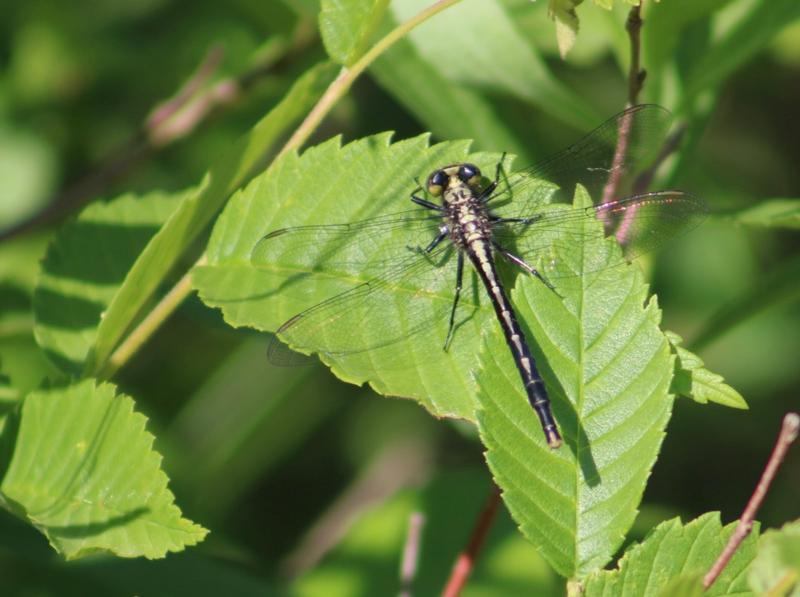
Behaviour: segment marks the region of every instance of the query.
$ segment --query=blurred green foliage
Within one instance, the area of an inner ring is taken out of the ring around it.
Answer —
[[[99,557],[74,563],[59,562],[38,532],[6,515],[0,518],[0,584],[4,594],[262,594],[283,589],[288,575],[301,577],[292,590],[302,594],[381,594],[395,591],[407,517],[416,508],[429,517],[419,592],[438,590],[490,486],[475,428],[453,421],[436,421],[412,401],[379,399],[371,391],[339,383],[323,368],[280,370],[266,364],[264,337],[226,326],[219,314],[191,297],[113,379],[146,415],[183,514],[213,531],[202,545],[161,562],[122,561]],[[720,510],[725,524],[739,514],[755,484],[785,410],[799,408],[800,342],[797,207],[800,197],[800,4],[793,0],[664,0],[644,7],[642,62],[648,73],[641,100],[663,104],[687,127],[683,145],[661,174],[660,186],[676,185],[703,197],[719,215],[647,263],[667,328],[680,334],[706,365],[746,397],[748,412],[678,401],[630,539],[639,539],[660,521]],[[83,202],[130,192],[177,193],[192,186],[294,86],[299,76],[325,57],[314,0],[207,2],[160,0],[55,3],[44,0],[8,1],[3,8],[0,38],[0,231],[45,213],[41,224],[0,244],[0,369],[10,380],[2,385],[3,415],[12,410],[16,396],[65,379],[34,341],[34,288],[46,244]],[[311,144],[340,133],[347,141],[390,129],[403,139],[430,130],[436,140],[474,139],[474,149],[514,152],[531,161],[545,157],[623,107],[627,94],[628,39],[623,26],[629,6],[619,1],[610,12],[587,2],[576,9],[581,25],[573,48],[562,61],[546,2],[465,0],[414,31],[372,65],[316,132]],[[215,46],[225,51],[211,82],[248,74],[234,100],[222,103],[190,133],[163,147],[148,143],[143,124],[156,105],[174,94]],[[480,559],[473,594],[561,594],[563,585],[503,516]],[[758,517],[766,528],[798,517],[800,454],[793,452]],[[428,3],[394,0],[374,29],[384,33]]]

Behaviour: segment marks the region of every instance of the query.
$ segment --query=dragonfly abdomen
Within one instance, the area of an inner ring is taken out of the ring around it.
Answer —
[[[554,449],[561,445],[562,440],[552,414],[548,395],[512,306],[499,279],[495,265],[490,242],[485,238],[476,238],[467,244],[466,251],[477,272],[488,292],[494,309],[524,385],[529,402],[539,417],[549,446]]]

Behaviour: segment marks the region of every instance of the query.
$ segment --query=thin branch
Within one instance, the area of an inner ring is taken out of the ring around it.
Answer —
[[[472,571],[476,558],[492,524],[501,499],[501,494],[499,489],[495,484],[481,511],[466,548],[459,556],[452,570],[451,575],[442,594],[445,597],[456,597],[460,594]]]
[[[181,278],[148,314],[118,346],[111,355],[97,376],[100,379],[110,379],[142,346],[180,305],[192,291],[191,270],[184,274]],[[203,254],[194,266],[204,265],[207,257]]]
[[[645,71],[640,69],[640,58],[641,30],[643,23],[641,16],[641,5],[631,7],[626,23],[626,30],[629,34],[631,55],[628,79],[628,107],[636,105],[645,77]],[[604,186],[601,202],[606,203],[613,201],[617,194],[624,171],[624,163],[627,155],[632,123],[632,116],[627,114],[620,119],[618,126],[618,136],[608,180]]]
[[[346,94],[354,82],[379,56],[413,29],[436,14],[461,1],[459,0],[439,0],[433,4],[397,27],[380,40],[356,62],[350,67],[343,67],[336,79],[331,83],[317,103],[279,153],[277,158],[289,151],[299,149],[306,141],[339,99]]]
[[[786,454],[787,450],[797,437],[800,429],[800,415],[791,411],[784,416],[780,432],[775,445],[763,473],[740,518],[737,526],[724,549],[703,580],[704,589],[708,589],[715,581],[729,562],[738,548],[751,531],[756,514],[762,503]]]
[[[404,548],[400,574],[401,588],[399,595],[402,597],[411,597],[412,593],[412,584],[416,576],[419,558],[421,533],[425,520],[424,514],[418,512],[413,512],[409,518],[408,532]]]
[[[631,55],[628,82],[628,100],[629,106],[636,105],[646,77],[646,71],[640,68],[641,38],[641,30],[643,23],[641,16],[641,4],[631,7],[626,23],[626,27],[630,40]]]

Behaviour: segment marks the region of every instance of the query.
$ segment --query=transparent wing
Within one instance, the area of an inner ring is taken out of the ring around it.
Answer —
[[[279,229],[265,235],[255,246],[251,254],[251,262],[257,266],[268,266],[272,264],[287,263],[310,272],[334,265],[360,267],[365,274],[380,275],[380,268],[403,257],[396,246],[387,246],[383,251],[376,251],[375,247],[382,247],[390,238],[396,243],[401,237],[406,244],[399,249],[424,247],[433,239],[442,220],[440,216],[422,208],[418,208],[371,219],[349,223],[299,226]]]
[[[497,191],[493,196],[490,205],[497,206],[496,213],[506,217],[525,217],[539,210],[546,203],[571,203],[577,183],[585,187],[596,204],[608,204],[616,200],[643,192],[644,188],[638,188],[637,179],[657,162],[665,141],[671,120],[671,113],[658,105],[639,105],[630,108],[611,118],[575,143],[545,161],[512,173],[507,182],[501,181]],[[542,180],[555,185],[558,189],[542,184]]]
[[[582,274],[614,266],[656,249],[670,239],[696,227],[707,216],[707,207],[701,199],[682,191],[672,190],[641,194],[585,208],[568,208],[564,206],[553,206],[533,215],[528,222],[501,223],[496,226],[493,234],[496,241],[530,263],[548,263],[554,256],[576,251],[580,247],[589,247],[607,237],[615,238],[623,250],[616,257],[604,255],[595,262],[584,261]],[[569,272],[561,272],[553,277],[570,276]]]
[[[428,255],[421,250],[437,235],[441,218],[421,210],[414,211],[348,224],[286,228],[266,235],[255,247],[251,259],[255,266],[283,271],[286,275],[284,286],[300,285],[294,290],[300,295],[331,294],[330,298],[308,308],[284,323],[275,334],[293,349],[303,353],[316,352],[331,356],[338,356],[376,350],[392,345],[426,329],[432,323],[446,317],[452,303],[455,281],[454,260],[450,259],[456,249],[446,241]],[[304,361],[276,340],[269,348],[270,361],[279,365],[300,364]]]

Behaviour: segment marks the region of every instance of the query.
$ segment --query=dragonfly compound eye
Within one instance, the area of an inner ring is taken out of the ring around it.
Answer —
[[[460,180],[472,186],[477,185],[480,181],[481,177],[481,173],[478,167],[472,164],[463,164],[459,167],[458,176]]]
[[[430,175],[427,182],[427,190],[432,196],[437,197],[441,195],[447,180],[447,176],[443,170],[437,170]]]

